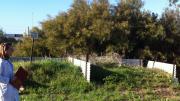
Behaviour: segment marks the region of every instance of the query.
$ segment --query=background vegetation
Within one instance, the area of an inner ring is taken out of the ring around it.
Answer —
[[[85,0],[75,0],[71,7],[67,12],[63,12],[59,13],[56,17],[50,17],[45,21],[41,22],[41,29],[34,27],[30,31],[39,33],[39,39],[35,40],[34,56],[46,56],[57,57],[71,55],[84,55],[88,56],[92,54],[101,55],[105,55],[106,53],[113,52],[117,53],[124,58],[138,58],[146,60],[154,60],[171,63],[180,64],[180,29],[179,31],[180,23],[179,6],[177,0],[170,0],[170,6],[165,9],[161,16],[155,13],[141,9],[145,3],[140,0],[121,0],[115,5],[110,5],[108,0],[95,0],[88,2]],[[26,37],[20,42],[16,46],[16,51],[13,56],[30,56],[31,51],[32,41],[30,38]]]

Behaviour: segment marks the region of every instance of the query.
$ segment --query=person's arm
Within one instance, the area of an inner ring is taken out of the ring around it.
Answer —
[[[7,65],[4,61],[0,61],[0,76],[1,90],[3,95],[6,94],[7,90],[7,87],[10,81],[9,71],[10,72],[8,69]]]
[[[10,75],[13,75],[13,70],[9,70],[12,68],[8,67],[8,64],[6,62],[2,62],[0,65],[0,82],[4,83],[5,84],[10,84],[17,89],[19,89],[22,84],[20,80],[16,77],[14,75],[14,77],[10,79]]]
[[[8,67],[6,67],[6,65],[3,61],[0,65],[0,82],[7,84],[10,82],[10,77],[9,79],[8,74],[9,70],[8,72]]]

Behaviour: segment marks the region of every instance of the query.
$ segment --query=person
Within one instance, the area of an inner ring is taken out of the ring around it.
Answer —
[[[13,65],[9,59],[12,54],[14,50],[12,44],[8,43],[4,43],[0,44],[0,101],[19,101],[19,93],[18,88],[17,90],[13,82],[14,81],[14,77],[13,70],[14,69]]]

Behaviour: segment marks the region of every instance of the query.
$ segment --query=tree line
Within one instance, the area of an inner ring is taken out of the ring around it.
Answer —
[[[58,16],[52,17],[50,15],[46,21],[41,22],[41,29],[36,27],[32,28],[31,31],[39,33],[39,38],[35,40],[34,52],[34,56],[45,56],[58,57],[68,55],[83,55],[88,58],[91,54],[102,55],[113,52],[117,53],[124,58],[138,58],[146,60],[155,60],[165,62],[180,64],[180,19],[179,6],[177,0],[170,0],[170,7],[167,7],[161,15],[142,9],[144,2],[141,0],[119,0],[118,4],[112,5],[106,0],[95,0],[91,1],[85,0],[74,0],[73,4],[72,4],[70,9],[66,12],[62,12],[57,15]],[[25,37],[24,39],[16,44],[16,50],[13,56],[30,56],[31,52],[32,45],[32,41],[30,37]]]

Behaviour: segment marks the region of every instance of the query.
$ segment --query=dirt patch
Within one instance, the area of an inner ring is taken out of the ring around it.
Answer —
[[[162,88],[155,88],[154,90],[155,94],[156,94],[162,97],[169,97],[167,98],[174,96],[176,96],[176,94],[173,90],[172,88],[164,88],[160,87]]]

